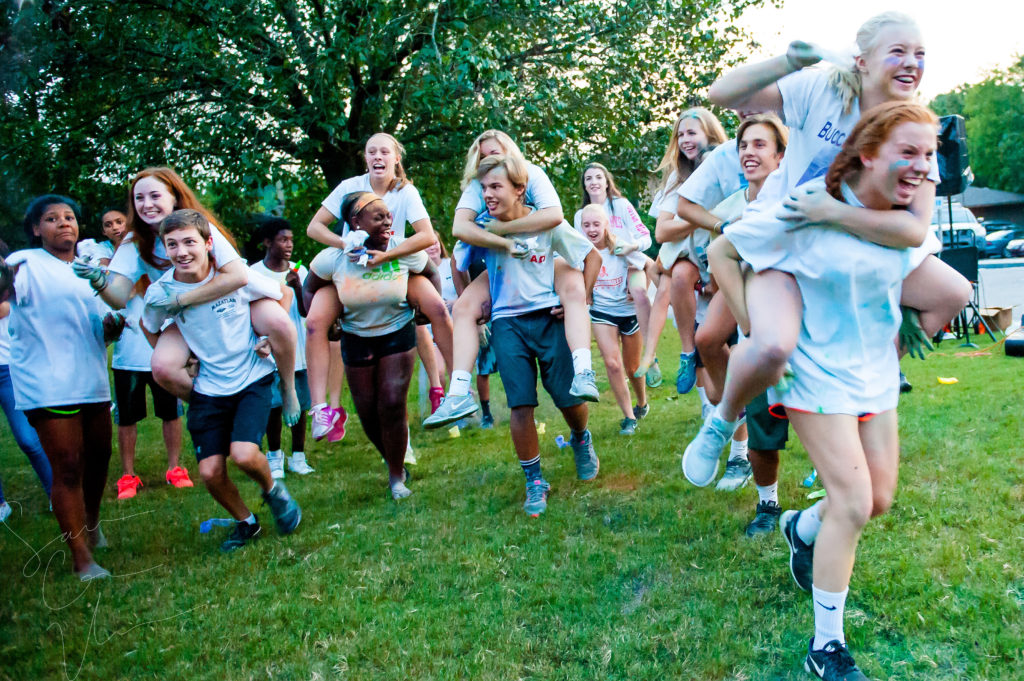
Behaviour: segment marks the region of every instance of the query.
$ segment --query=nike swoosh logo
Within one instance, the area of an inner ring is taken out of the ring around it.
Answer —
[[[819,601],[815,600],[815,604],[816,603],[823,608],[829,611],[833,611],[837,610],[837,606],[827,606]]]
[[[819,667],[812,655],[807,657],[811,662],[812,666],[819,677],[823,677],[824,665]]]

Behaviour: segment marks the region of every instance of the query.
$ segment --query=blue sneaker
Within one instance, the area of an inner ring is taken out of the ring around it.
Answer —
[[[581,438],[577,439],[575,434],[572,435],[569,443],[573,451],[578,480],[589,481],[594,479],[598,474],[600,463],[593,446],[591,433],[587,429]]]
[[[696,352],[680,353],[680,363],[676,378],[676,383],[677,393],[684,394],[692,390],[696,381]]]
[[[261,493],[263,500],[269,506],[279,533],[285,535],[292,533],[297,527],[301,520],[301,510],[296,501],[292,498],[282,482],[278,481],[269,491]],[[238,523],[242,525],[246,523]]]
[[[526,499],[523,506],[524,511],[532,517],[537,517],[547,509],[547,499],[550,489],[550,484],[542,478],[526,481]]]
[[[697,435],[686,448],[682,462],[682,469],[687,480],[699,487],[707,486],[715,479],[721,454],[738,426],[738,422],[729,423],[720,419],[712,412],[703,424]]]

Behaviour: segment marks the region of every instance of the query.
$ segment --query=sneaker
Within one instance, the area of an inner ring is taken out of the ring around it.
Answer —
[[[570,438],[570,445],[573,451],[578,480],[589,481],[595,479],[598,473],[600,464],[594,448],[590,431],[586,430],[581,438],[577,439],[574,433]]]
[[[432,387],[429,391],[428,396],[431,407],[431,413],[434,413],[438,408],[444,396],[444,390],[440,387]]]
[[[480,423],[480,428],[485,429],[494,429],[494,419],[492,414],[488,413],[482,416]]]
[[[321,440],[330,433],[336,422],[340,417],[340,413],[329,406],[325,405],[312,409],[309,413],[312,422],[311,431],[314,440]]]
[[[868,677],[862,673],[845,645],[836,640],[829,641],[821,650],[812,650],[813,636],[808,644],[808,652],[804,662],[805,671],[827,681],[869,681]]]
[[[262,493],[263,500],[269,506],[280,534],[286,535],[292,533],[297,527],[301,520],[301,510],[282,482],[276,482],[270,491]]]
[[[649,403],[642,406],[636,405],[633,406],[633,412],[634,418],[638,421],[643,419],[649,414],[650,408]]]
[[[93,562],[81,571],[76,571],[75,573],[83,583],[96,579],[102,579],[111,577],[111,573],[104,568]]]
[[[10,505],[5,501],[0,504],[0,522],[5,522],[9,518],[12,513],[12,509]]]
[[[680,353],[680,363],[676,378],[676,385],[677,393],[682,394],[690,392],[693,388],[696,382],[696,356],[695,352],[685,353]]]
[[[117,499],[121,500],[135,497],[139,487],[144,486],[141,480],[138,476],[130,475],[123,475],[117,482]]]
[[[635,435],[638,422],[636,418],[625,418],[621,420],[619,435],[630,436]]]
[[[257,518],[256,522],[252,524],[242,521],[237,521],[234,528],[225,540],[220,544],[220,551],[224,553],[228,553],[243,547],[248,543],[256,539],[261,534],[261,526]]]
[[[767,501],[765,502],[759,502],[755,510],[755,517],[747,526],[745,532],[746,536],[753,537],[769,534],[775,530],[778,525],[781,513],[781,509],[778,503],[774,501]]]
[[[805,591],[810,592],[813,584],[813,559],[814,547],[813,543],[809,545],[804,543],[797,534],[796,529],[800,511],[789,510],[781,514],[779,525],[781,531],[790,551],[790,557],[789,561],[791,574],[798,587]]]
[[[189,476],[187,469],[181,466],[177,466],[166,471],[165,478],[166,482],[172,485],[176,488],[192,488],[194,485]]]
[[[276,480],[285,479],[284,462],[285,457],[283,453],[275,454],[268,452],[267,457],[272,478]]]
[[[339,442],[344,438],[346,433],[345,426],[348,419],[348,415],[343,406],[336,410],[332,410],[338,415],[338,417],[327,436],[327,441],[331,443]]]
[[[907,393],[912,391],[912,385],[909,381],[904,373],[901,370],[899,373],[899,393]]]
[[[407,447],[404,459],[404,464],[415,465],[418,463],[416,456],[411,444],[411,440],[407,442]]]
[[[425,429],[434,429],[447,425],[476,412],[479,408],[473,396],[467,393],[466,395],[456,396],[448,395],[443,398],[439,407],[422,422]]]
[[[288,457],[288,471],[301,475],[307,475],[316,471],[315,470],[307,463],[304,452],[298,452]]]
[[[570,390],[570,394],[575,397],[588,401],[599,402],[599,392],[596,383],[596,375],[594,371],[590,370],[586,370],[574,375]]]
[[[524,511],[532,517],[537,517],[547,509],[547,500],[550,490],[550,484],[542,478],[526,481],[526,499],[523,506]]]
[[[752,476],[751,466],[748,460],[741,458],[729,458],[727,462],[724,475],[719,481],[716,487],[717,491],[733,491],[746,485]]]
[[[412,495],[412,491],[402,482],[397,482],[390,486],[390,491],[392,498],[396,501],[406,498]]]
[[[647,370],[645,377],[647,387],[652,388],[656,388],[663,384],[663,376],[657,359],[656,358]]]
[[[701,423],[705,422],[710,414],[714,411],[715,406],[709,403],[702,403],[701,410]]]
[[[738,423],[731,424],[719,418],[712,412],[705,421],[697,435],[686,447],[682,461],[682,469],[687,480],[699,487],[707,486],[714,480],[717,472],[720,455],[734,433]]]

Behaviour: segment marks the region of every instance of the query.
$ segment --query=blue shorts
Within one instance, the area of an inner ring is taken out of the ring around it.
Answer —
[[[306,370],[295,371],[295,388],[301,410],[308,411],[311,407],[311,400]],[[274,380],[271,391],[271,408],[274,409],[282,407],[282,398],[280,390],[280,377],[278,372],[274,372]]]
[[[569,394],[574,374],[571,354],[565,338],[563,322],[552,315],[549,308],[512,317],[503,317],[492,321],[493,332],[491,342],[497,361],[497,365],[509,408],[538,405],[537,380],[538,365],[541,381],[557,408],[566,408],[581,404],[582,400]]]

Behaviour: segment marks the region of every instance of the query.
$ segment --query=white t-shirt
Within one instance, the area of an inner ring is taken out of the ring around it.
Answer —
[[[76,252],[78,256],[99,259],[108,259],[112,258],[115,251],[112,243],[108,240],[98,242],[92,239],[84,239],[76,245]]]
[[[593,295],[592,309],[605,314],[621,317],[628,317],[636,314],[635,306],[628,297],[628,274],[629,264],[626,258],[612,254],[608,249],[599,249],[602,259],[602,263],[599,274],[594,286]]]
[[[129,233],[121,243],[111,259],[108,268],[111,272],[123,275],[133,282],[137,282],[143,275],[148,275],[151,284],[160,278],[171,266],[167,258],[165,246],[158,236],[155,242],[153,254],[156,259],[168,262],[165,268],[157,268],[144,261],[139,254],[138,249],[133,240],[133,235]],[[231,262],[240,259],[239,254],[219,230],[211,226],[213,242],[212,254],[218,269]]]
[[[609,227],[618,244],[637,244],[638,248],[628,258],[630,266],[642,270],[647,262],[642,252],[651,247],[652,241],[650,232],[631,203],[623,197],[614,197],[604,203],[605,210],[609,217]],[[573,227],[582,234],[582,209],[575,213]]]
[[[10,314],[0,319],[0,365],[5,365],[9,364],[10,358],[10,336],[9,332]]]
[[[594,247],[590,242],[564,221],[554,229],[534,234],[509,235],[524,239],[535,238],[537,245],[526,258],[514,258],[505,251],[487,249],[485,257],[490,287],[492,319],[514,316],[559,305],[559,299],[554,290],[553,254],[561,255],[573,268],[582,269],[583,261]]]
[[[105,402],[110,400],[106,347],[103,339],[102,320],[109,310],[84,279],[75,276],[70,265],[40,248],[15,252],[6,260],[11,267],[21,264],[13,282],[16,300],[12,302],[10,320],[10,368],[17,410],[22,410],[85,403]]]
[[[251,326],[250,302],[264,298],[279,300],[283,294],[278,283],[249,269],[247,285],[214,301],[185,308],[181,313],[171,316],[189,347],[199,360],[199,372],[192,385],[197,393],[208,396],[226,396],[235,395],[254,382],[273,372],[276,367],[272,359],[259,357],[255,351],[257,337]],[[149,305],[154,290],[151,286],[146,295],[146,305],[143,315],[143,326],[152,333],[157,333],[168,318],[163,309]],[[175,280],[171,269],[159,278],[173,293],[183,293],[197,288],[210,281],[217,274],[213,270],[203,282],[187,283]]]
[[[407,236],[405,227],[423,219],[430,219],[418,191],[412,184],[407,182],[401,189],[388,191],[382,198],[392,215],[394,231],[401,236]],[[336,218],[340,220],[342,202],[345,196],[354,192],[373,192],[368,172],[366,174],[349,178],[341,182],[321,204]],[[344,223],[342,235],[349,231],[349,225]]]
[[[302,294],[293,291],[294,295],[289,313],[291,319],[297,331],[297,340],[295,364],[295,372],[306,370],[306,332],[305,321],[300,313],[298,303],[298,296]],[[295,268],[295,262],[288,261],[288,270],[281,272],[270,270],[262,260],[250,266],[250,269],[275,281],[280,285],[285,286],[285,281],[288,271]],[[300,283],[304,283],[309,271],[303,266],[298,267],[298,275]]]
[[[774,268],[794,274],[803,297],[803,320],[796,350],[790,359],[796,373],[791,388],[782,395],[768,395],[788,407],[816,413],[837,413],[857,415],[882,412],[895,408],[898,401],[898,356],[894,342],[901,322],[900,299],[902,281],[915,267],[911,249],[887,248],[859,238],[837,227],[813,227],[790,231],[774,232],[772,238],[787,255]],[[854,206],[862,206],[848,186],[843,185],[845,201]]]
[[[558,195],[546,174],[541,168],[527,161],[528,181],[524,199],[524,203],[533,207],[538,210],[553,207],[562,208]],[[474,178],[463,192],[455,209],[464,209],[472,210],[478,216],[487,210],[483,199],[483,188],[479,181]]]
[[[312,273],[324,280],[333,280],[344,310],[342,318],[342,330],[363,337],[373,337],[385,335],[401,329],[413,319],[414,313],[407,302],[409,272],[423,272],[430,260],[422,250],[370,269],[351,261],[341,249],[327,248],[319,253],[309,265]],[[387,250],[395,248],[403,239],[396,235],[390,239]]]
[[[458,296],[458,294],[454,284],[451,259],[443,257],[437,268],[442,283],[441,296],[450,310]]]
[[[676,202],[680,196],[708,210],[719,204],[727,197],[747,185],[740,163],[736,139],[730,139],[714,148],[693,171],[689,177],[674,191]],[[671,210],[675,211],[675,205]]]
[[[127,321],[121,336],[115,344],[111,364],[112,368],[120,370],[140,371],[151,372],[151,363],[152,349],[141,328],[141,320],[145,306],[143,299],[138,296],[133,296],[127,303],[125,309],[120,311]]]

